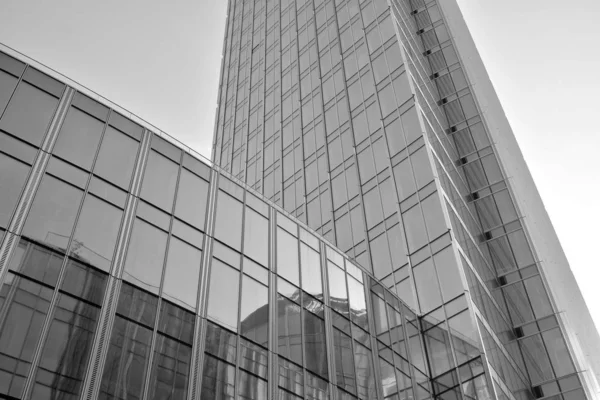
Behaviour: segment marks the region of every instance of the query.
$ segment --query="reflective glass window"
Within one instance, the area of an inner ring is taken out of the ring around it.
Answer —
[[[72,232],[75,219],[82,197],[82,191],[71,186],[48,175],[45,175],[38,190],[25,224],[23,231],[23,235],[55,247],[66,249],[67,244]]]
[[[81,214],[78,220],[72,245],[70,250],[71,254],[76,256],[87,263],[108,272],[112,261],[114,249],[121,220],[122,211],[116,207],[93,196],[88,195],[84,202]]]
[[[128,249],[123,278],[148,291],[157,294],[161,279],[166,247],[167,234],[138,218],[135,221]]]
[[[237,354],[237,335],[226,330],[220,326],[208,321],[207,325],[207,329],[205,347],[205,351],[228,362],[235,363]]]
[[[373,399],[377,397],[375,386],[375,378],[372,355],[371,351],[365,347],[355,342],[354,347],[355,347],[354,356],[356,368],[356,374],[358,391],[358,395],[363,398]]]
[[[278,385],[283,388],[299,396],[303,396],[304,390],[304,376],[302,368],[288,361],[283,358],[279,358],[279,374]],[[297,397],[288,392],[280,390],[280,398],[292,399],[303,398],[301,397]],[[286,397],[281,397],[283,393]]]
[[[368,329],[368,322],[366,308],[366,302],[365,297],[364,288],[362,284],[351,277],[348,276],[348,284],[349,298],[351,318],[353,322],[365,329]]]
[[[305,365],[307,369],[321,376],[326,378],[328,377],[326,344],[325,339],[325,325],[323,320],[310,312],[303,310],[303,318],[305,360]]]
[[[301,308],[297,305],[286,298],[280,296],[278,299],[278,350],[279,354],[299,364],[302,364],[302,339],[301,316]]]
[[[111,337],[100,388],[100,399],[138,399],[142,397],[145,379],[145,372],[149,357],[152,331],[135,323],[116,316]]]
[[[167,212],[171,212],[175,193],[175,188],[177,183],[178,165],[167,158],[152,150],[150,153],[145,171],[141,193],[141,197],[149,201],[156,206],[161,208]]]
[[[322,379],[317,376],[307,372],[306,375],[306,400],[329,400],[328,389],[328,382]]]
[[[235,386],[235,366],[228,364],[209,355],[205,355],[203,369],[202,389],[200,399],[233,400],[234,398]]]
[[[208,315],[226,327],[237,332],[238,307],[239,291],[239,272],[227,265],[213,258],[212,267],[211,266],[208,306]]]
[[[2,318],[0,322],[0,373],[2,377],[2,385],[0,385],[0,393],[20,398],[21,394],[41,331],[49,307],[52,294],[52,290],[24,278],[19,277],[8,273],[0,290],[0,314]]]
[[[121,287],[117,308],[117,313],[134,321],[145,325],[149,327],[153,327],[155,323],[155,318],[157,310],[158,298],[151,294],[141,290],[129,284],[124,282]]]
[[[242,279],[241,306],[240,318],[241,334],[260,344],[266,345],[268,342],[268,325],[269,321],[268,296],[268,292],[267,287],[244,275]]]
[[[82,111],[74,107],[71,107],[63,124],[60,131],[53,150],[54,154],[88,171],[91,167],[95,157],[104,127],[104,123]]]
[[[421,311],[425,313],[437,307],[442,304],[442,299],[437,279],[437,277],[432,260],[429,259],[413,268],[413,273],[415,281],[416,289],[419,300]]]
[[[0,153],[0,185],[0,227],[8,227],[11,216],[16,206],[27,178],[30,167],[27,165],[5,155]]]
[[[193,336],[195,321],[195,316],[194,314],[167,301],[162,301],[161,304],[160,316],[157,328],[158,332],[166,334],[173,338],[174,338],[191,346],[193,341]]]
[[[58,99],[26,82],[21,82],[13,96],[0,122],[0,129],[20,138],[36,146],[40,146],[45,135],[58,103]]]
[[[240,367],[256,375],[265,379],[267,378],[268,370],[268,351],[265,349],[241,337],[240,342]]]
[[[298,240],[286,231],[281,228],[277,228],[277,274],[298,286],[299,286],[299,273],[298,250]]]
[[[219,190],[217,198],[217,207],[214,237],[226,244],[239,251],[241,250],[243,210],[243,204],[223,191]]]
[[[354,366],[354,357],[351,338],[339,330],[334,328],[333,331],[334,353],[335,357],[335,370],[337,378],[337,384],[346,390],[352,393],[356,394],[356,378]]]
[[[349,315],[349,311],[348,294],[346,286],[346,275],[344,271],[331,262],[328,262],[328,274],[329,290],[331,307],[337,311],[348,317]]]
[[[237,389],[238,393],[238,399],[257,400],[267,399],[267,381],[261,379],[240,369],[238,377],[238,385]]]
[[[58,397],[71,398],[77,397],[81,391],[98,319],[100,314],[100,308],[86,303],[67,295],[61,294],[49,330],[42,352],[32,397],[36,399],[53,399]]]
[[[108,278],[106,274],[92,268],[90,268],[75,260],[69,259],[66,268],[65,275],[61,284],[61,289],[66,292],[76,297],[87,301],[93,304],[100,306],[102,302]]]
[[[9,101],[18,82],[17,78],[0,70],[0,115],[1,115]]]
[[[310,294],[318,297],[322,297],[323,291],[322,285],[321,270],[320,254],[305,244],[300,242],[301,267],[302,271],[302,286],[303,290]]]
[[[422,247],[427,243],[427,235],[424,221],[421,209],[422,208],[418,205],[411,208],[403,214],[403,218],[408,244],[409,253],[412,253]]]
[[[196,303],[200,272],[200,267],[202,255],[201,251],[172,236],[169,243],[169,249],[162,292],[164,297],[176,303],[192,309],[196,309]]]
[[[182,168],[181,173],[175,210],[175,215],[183,220],[199,229],[204,230],[206,211],[206,207],[208,199],[209,183],[198,177],[194,174]]]
[[[571,358],[564,339],[559,328],[556,328],[551,330],[543,332],[542,336],[549,354],[550,359],[554,368],[556,376],[559,377],[574,373],[575,371]]]
[[[9,268],[14,271],[18,272],[48,285],[54,286],[58,279],[58,275],[63,262],[64,256],[60,253],[49,250],[46,248],[21,239],[10,261]]]
[[[155,400],[186,400],[187,396],[187,388],[190,371],[191,355],[192,350],[191,346],[186,345],[162,335],[158,334],[155,345],[155,349],[150,377],[149,398]]]
[[[269,232],[268,219],[258,213],[247,207],[246,208],[245,216],[244,239],[244,253],[253,259],[264,265],[268,265],[268,244]]]
[[[119,186],[124,189],[128,190],[137,155],[139,143],[133,139],[117,130],[109,126],[105,132],[94,169],[94,173],[112,183]]]

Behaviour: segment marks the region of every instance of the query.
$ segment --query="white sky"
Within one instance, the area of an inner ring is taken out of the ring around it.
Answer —
[[[594,251],[600,237],[593,227],[600,226],[600,162],[600,131],[597,118],[600,113],[600,42],[600,0],[580,0],[573,2],[554,0],[459,0],[463,13],[521,147],[596,324],[600,328],[600,256]],[[59,71],[152,123],[206,156],[210,157],[226,9],[226,0],[103,0],[0,0],[0,41]]]

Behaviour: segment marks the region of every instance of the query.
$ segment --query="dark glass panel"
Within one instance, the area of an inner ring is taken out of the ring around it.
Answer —
[[[238,311],[239,285],[239,272],[227,265],[213,258],[210,276],[210,280],[208,306],[207,314],[215,320],[230,329],[237,331]]]
[[[95,157],[104,127],[104,123],[83,112],[75,107],[71,107],[63,124],[53,149],[53,153],[66,160],[86,170],[90,170]]]
[[[299,277],[298,246],[298,240],[293,236],[281,228],[277,228],[277,252],[278,256],[277,261],[277,274],[298,286],[300,282]]]
[[[52,294],[52,290],[23,278],[8,273],[0,291],[0,330],[0,393],[20,398],[25,381],[35,348],[40,338],[42,327],[48,311]]]
[[[123,278],[153,293],[158,294],[162,274],[166,245],[167,235],[168,234],[137,218],[134,224],[133,230],[128,249]]]
[[[242,230],[242,224],[243,204],[223,191],[218,191],[217,206],[214,237],[226,244],[239,251],[241,250]]]
[[[34,161],[38,153],[38,149],[15,138],[4,133],[0,132],[0,151],[6,154],[10,155],[31,165]]]
[[[86,266],[74,260],[69,259],[66,268],[65,274],[61,286],[61,290],[92,303],[100,306],[102,302],[108,279],[107,275]]]
[[[209,355],[205,355],[203,369],[202,389],[200,397],[201,400],[234,400],[235,384],[235,367]]]
[[[182,168],[180,179],[175,210],[175,215],[183,220],[199,229],[204,230],[206,214],[206,208],[208,199],[209,183],[186,170]]]
[[[19,199],[22,190],[25,184],[30,167],[27,165],[5,155],[0,153],[0,227],[8,227],[10,219]]]
[[[113,254],[121,221],[122,211],[116,207],[93,196],[88,195],[84,202],[81,214],[78,221],[70,251],[71,255],[89,264],[108,272],[112,262]]]
[[[357,377],[358,395],[364,398],[372,399],[377,398],[375,386],[375,378],[372,355],[371,351],[365,347],[357,343],[354,344],[355,350],[354,355]]]
[[[234,363],[236,362],[237,335],[226,330],[218,325],[208,322],[207,325],[206,341],[205,346],[205,351],[229,362]]]
[[[9,101],[18,82],[18,79],[15,77],[0,70],[0,115],[1,115]]]
[[[178,304],[195,310],[196,305],[202,255],[201,251],[172,236],[170,241],[162,293],[164,297]]]
[[[167,158],[154,151],[151,150],[145,170],[142,188],[140,196],[149,201],[154,205],[168,212],[172,212],[173,203],[177,181],[179,166]]]
[[[252,279],[243,275],[242,282],[242,292],[240,320],[241,334],[260,344],[267,345],[268,341],[269,308],[268,305],[268,288]]]
[[[58,99],[39,89],[25,82],[21,82],[11,100],[0,122],[0,129],[18,137],[36,146],[40,146],[45,135],[49,124],[53,116],[58,103]]]
[[[268,369],[268,352],[263,348],[241,337],[240,342],[240,367],[262,378],[267,379]]]
[[[48,245],[65,251],[70,236],[72,231],[76,216],[82,197],[83,192],[46,174],[41,183],[23,229],[23,236],[29,237]]]
[[[159,334],[156,341],[154,354],[150,377],[149,399],[154,400],[186,400],[187,396],[187,390],[191,359],[191,347]]]
[[[152,331],[142,326],[117,316],[114,323],[100,389],[99,399],[117,399],[121,400],[130,399],[139,400],[142,396],[145,379],[145,373],[149,356]]]
[[[295,362],[302,365],[302,339],[301,316],[301,308],[297,305],[286,298],[278,297],[278,350],[279,354],[290,359]]]
[[[32,398],[39,399],[75,398],[80,395],[90,354],[93,344],[93,339],[101,309],[66,295],[61,295],[58,301],[42,353],[36,377]]]
[[[305,364],[306,368],[325,378],[328,378],[327,359],[327,354],[325,336],[325,325],[322,319],[303,309],[303,313],[304,325],[303,323],[304,334]]]
[[[306,374],[307,377],[306,382],[306,400],[325,400],[329,399],[328,388],[328,382],[308,372]]]
[[[269,232],[268,219],[258,213],[247,207],[246,206],[244,233],[244,253],[256,261],[265,266],[268,266],[268,244]]]
[[[104,135],[97,160],[94,169],[95,174],[124,189],[128,189],[136,159],[139,143],[122,133],[109,126]]]
[[[56,253],[44,247],[32,243],[25,240],[21,240],[18,245],[10,261],[9,268],[14,271],[18,272],[48,285],[55,286],[57,282],[59,273],[63,262],[64,256],[59,253]]]
[[[302,242],[300,245],[301,266],[302,272],[302,287],[304,291],[321,299],[323,295],[322,279],[321,276],[321,269],[320,254]]]
[[[255,400],[259,400],[266,399],[268,390],[267,387],[267,381],[261,379],[242,370],[240,370],[238,376],[237,399]]]
[[[335,364],[335,370],[337,378],[337,384],[346,390],[352,393],[356,393],[356,376],[354,366],[354,358],[351,338],[337,329],[333,329]]]
[[[279,358],[279,373],[278,386],[290,391],[300,396],[303,396],[304,390],[304,385],[303,387],[304,380],[303,376],[304,376],[302,368],[282,358]],[[297,398],[293,396],[292,398]]]
[[[162,301],[158,329],[159,332],[164,333],[191,346],[193,341],[195,317],[192,313],[166,301]]]
[[[133,286],[123,282],[120,292],[117,313],[135,321],[151,327],[153,327],[155,323],[155,318],[157,310],[158,298]]]
[[[561,377],[575,372],[574,366],[564,339],[559,328],[556,328],[542,333],[543,339],[549,354],[549,357],[557,377]]]

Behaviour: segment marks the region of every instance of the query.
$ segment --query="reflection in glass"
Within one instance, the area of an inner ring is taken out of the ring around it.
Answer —
[[[283,358],[279,358],[279,373],[278,386],[298,395],[299,396],[303,396],[304,390],[304,386],[303,369],[300,367],[290,362]],[[290,395],[289,399],[294,399],[297,397]],[[288,393],[280,390],[280,397],[282,393]]]
[[[185,400],[187,395],[188,377],[189,379],[191,356],[191,347],[159,334],[156,341],[154,354],[150,377],[149,399],[156,400]]]
[[[46,248],[32,243],[22,239],[19,243],[11,259],[9,266],[10,269],[49,285],[54,286],[58,279],[58,275],[63,262],[64,256],[59,253],[56,253]]]
[[[200,272],[200,267],[202,252],[197,249],[172,236],[169,245],[169,249],[162,292],[164,297],[169,299],[178,304],[194,309],[196,308],[196,303]]]
[[[387,399],[395,395],[398,391],[396,383],[396,377],[394,367],[390,364],[381,358],[379,358],[380,367],[381,375],[381,386],[383,390],[383,396]]]
[[[94,169],[95,174],[124,189],[128,189],[136,159],[139,143],[126,135],[109,126],[105,132]]]
[[[240,340],[240,352],[241,358],[240,363],[240,367],[247,370],[260,377],[267,379],[268,367],[268,352],[263,348],[242,338]]]
[[[335,328],[333,330],[335,362],[335,370],[337,378],[337,384],[346,390],[352,393],[356,394],[356,377],[354,367],[354,358],[351,338]]]
[[[344,271],[331,262],[327,262],[328,270],[328,274],[329,290],[331,307],[345,316],[349,318],[349,308],[348,295],[346,285],[346,275]]]
[[[0,115],[1,115],[9,101],[18,82],[18,79],[15,77],[0,70]]]
[[[166,247],[167,234],[138,218],[135,221],[128,249],[123,278],[157,295],[160,283]]]
[[[75,260],[69,259],[66,268],[65,274],[61,285],[61,289],[79,298],[100,306],[102,302],[107,282],[107,275],[91,268],[85,266]]]
[[[234,400],[235,384],[235,367],[209,355],[205,355],[203,368],[202,391],[200,397],[201,399],[230,400]]]
[[[368,330],[368,324],[365,295],[363,285],[348,275],[348,283],[349,297],[350,309],[351,317],[352,321],[364,329]]]
[[[72,232],[75,219],[82,197],[83,192],[49,175],[45,175],[38,190],[25,224],[23,231],[24,236],[29,237],[46,244],[49,246],[58,248],[65,251],[70,236]]]
[[[53,149],[53,153],[66,160],[84,169],[89,170],[93,163],[104,126],[103,123],[80,110],[74,107],[71,107],[63,124]]]
[[[227,265],[213,258],[210,276],[209,296],[207,313],[211,317],[228,328],[237,331],[238,306],[239,286],[239,272]]]
[[[159,332],[164,333],[174,338],[191,346],[193,341],[193,336],[195,320],[195,316],[190,312],[168,302],[163,300],[161,304],[160,316],[158,326],[157,328]]]
[[[222,191],[218,191],[217,208],[214,237],[226,244],[239,251],[241,250],[242,230],[242,222],[243,204],[231,196]]]
[[[209,183],[183,168],[182,169],[180,179],[175,210],[175,215],[195,227],[204,231],[206,209],[209,187]]]
[[[155,323],[155,318],[157,310],[158,298],[127,283],[123,283],[118,300],[117,313],[134,321],[145,325],[149,327],[153,327]]]
[[[152,331],[140,325],[117,316],[114,323],[100,389],[100,399],[141,399],[145,378],[145,373],[149,355]]]
[[[207,325],[207,329],[205,347],[205,351],[228,362],[235,363],[236,361],[237,336],[235,334],[228,331],[218,325],[208,322]]]
[[[266,267],[268,264],[268,219],[258,213],[247,207],[246,206],[244,236],[244,254],[245,254]]]
[[[244,275],[242,279],[242,293],[240,318],[241,334],[260,344],[267,345],[268,341],[268,326],[269,320],[268,295],[268,291],[267,287]]]
[[[306,399],[311,400],[329,400],[328,389],[328,382],[322,379],[317,376],[307,372],[306,375],[307,376],[306,383],[307,388],[306,391]]]
[[[298,240],[293,236],[281,228],[277,228],[277,274],[298,286],[299,286],[299,274],[298,251]]]
[[[328,378],[327,361],[327,354],[325,340],[325,325],[322,319],[303,309],[305,352],[305,364],[306,368],[325,378]]]
[[[261,379],[242,370],[240,370],[238,377],[238,392],[237,399],[258,400],[267,399],[267,381]]]
[[[45,135],[47,129],[58,103],[58,99],[48,94],[25,82],[21,82],[11,100],[0,122],[0,129],[18,137],[36,146],[40,146]]]
[[[2,385],[0,385],[0,393],[20,398],[26,376],[32,360],[34,351],[41,334],[42,325],[48,311],[52,294],[52,290],[26,279],[18,277],[12,274],[8,274],[0,291],[0,314],[2,318],[0,322],[0,374]]]
[[[173,203],[179,166],[167,158],[154,151],[151,151],[148,160],[144,175],[144,178],[141,193],[141,197],[149,201],[154,205],[168,212],[172,211]]]
[[[111,264],[122,214],[121,210],[93,196],[89,195],[85,199],[81,214],[78,221],[70,251],[72,255],[89,264],[108,272]]]
[[[322,298],[323,292],[321,274],[320,254],[305,244],[301,242],[300,247],[302,275],[302,287],[306,292],[319,298]]]
[[[61,295],[59,299],[45,344],[43,348],[32,397],[36,399],[75,398],[80,394],[93,342],[97,322],[101,309],[66,295]]]
[[[0,227],[7,228],[11,217],[25,183],[30,167],[5,155],[0,153]]]
[[[377,398],[375,386],[375,381],[372,354],[370,350],[363,346],[355,342],[355,350],[354,355],[357,377],[358,395],[364,398],[372,399]]]
[[[297,305],[289,300],[280,296],[278,299],[278,350],[279,354],[290,359],[295,363],[302,364],[302,340],[301,317],[301,308]]]

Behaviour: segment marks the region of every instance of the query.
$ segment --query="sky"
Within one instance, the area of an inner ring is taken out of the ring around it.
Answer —
[[[567,3],[562,0],[458,0],[463,14],[525,157],[596,325],[600,328],[600,259],[596,251],[600,237],[594,227],[600,227],[600,129],[598,124],[600,83],[600,23],[600,0],[586,0]],[[0,41],[77,81],[141,117],[208,157],[212,141],[226,12],[226,0],[103,0],[0,0]]]

